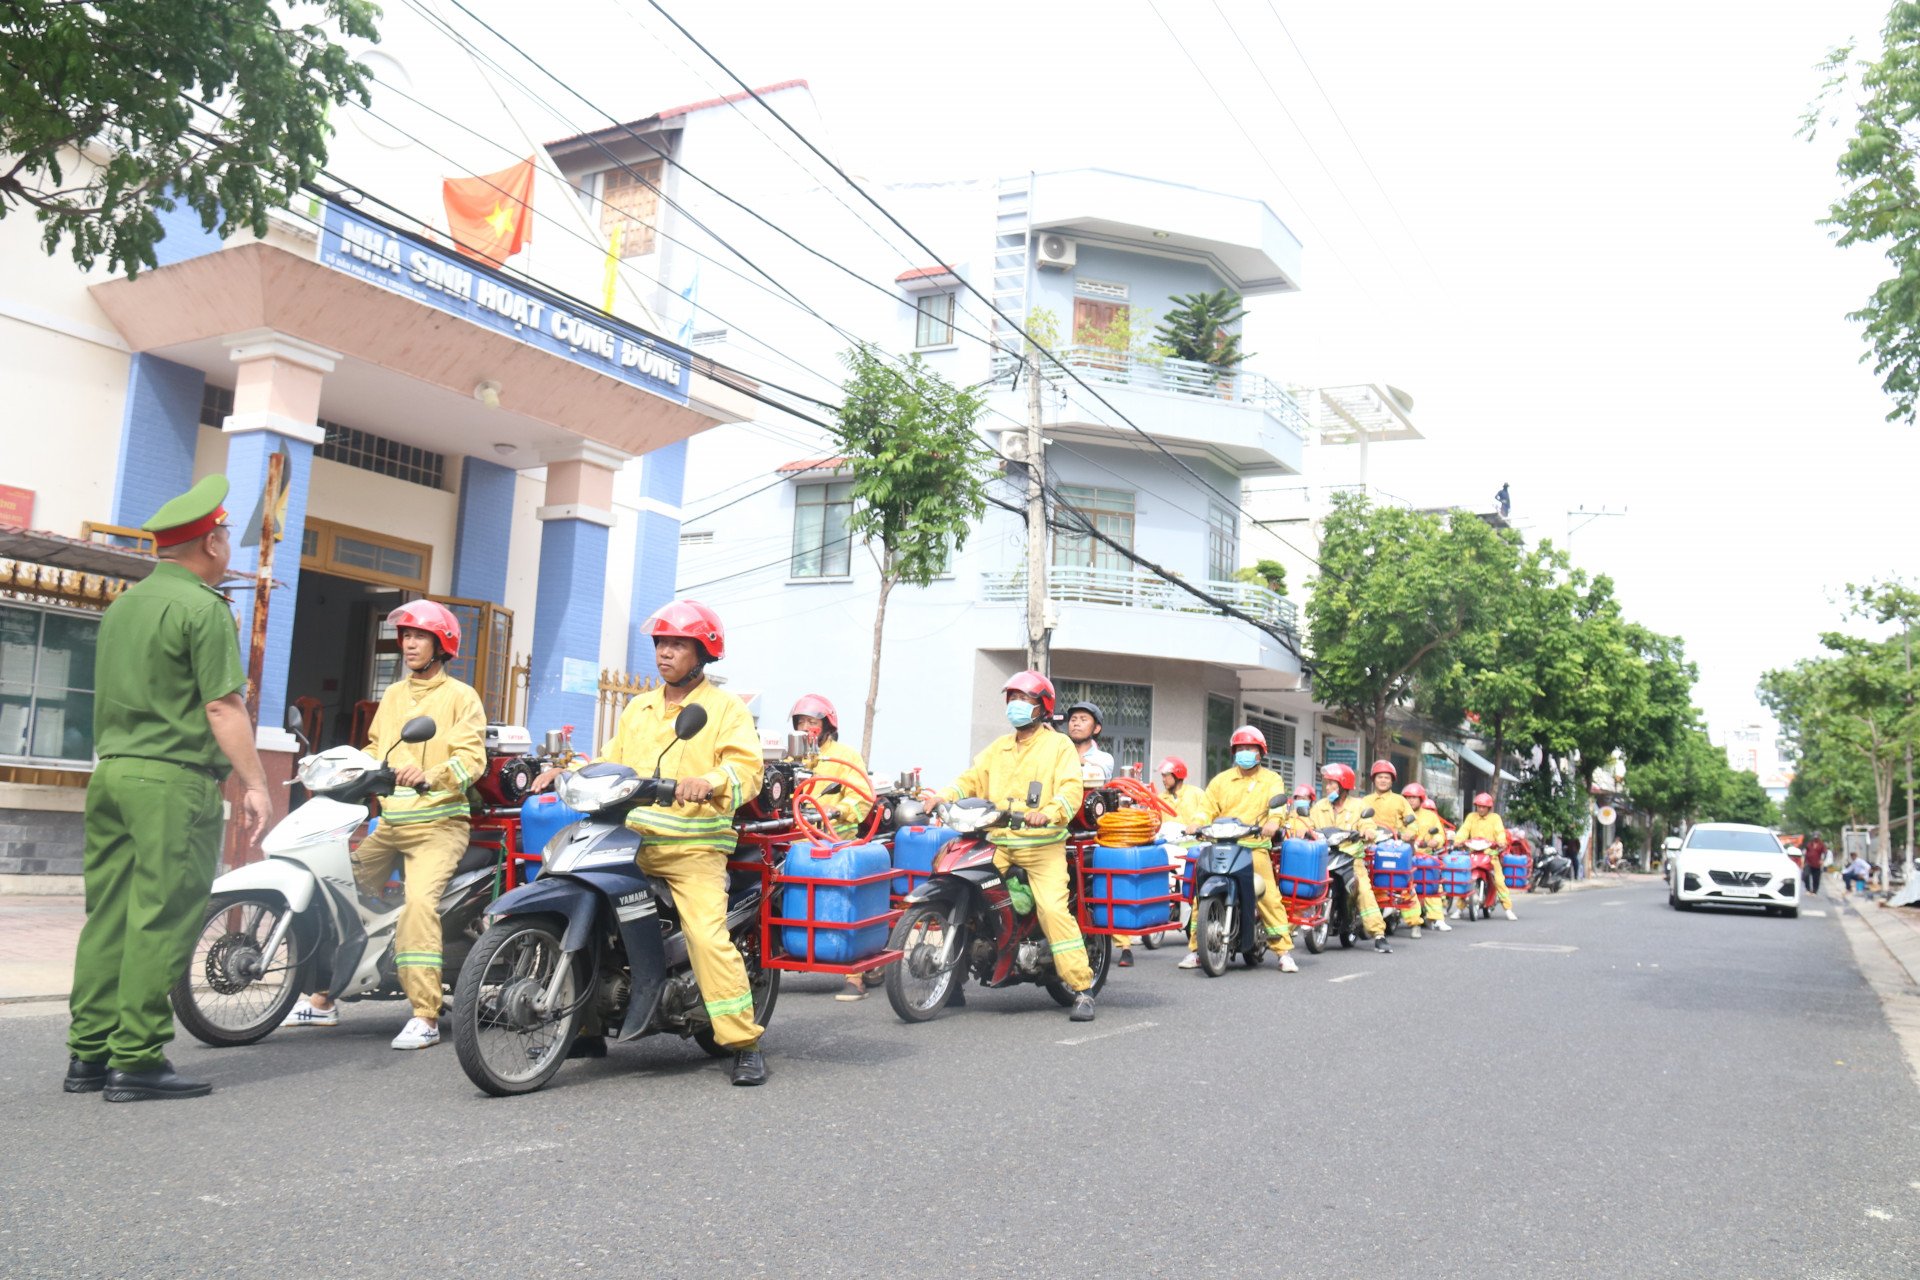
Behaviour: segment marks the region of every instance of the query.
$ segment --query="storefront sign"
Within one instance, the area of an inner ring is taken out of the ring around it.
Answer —
[[[325,201],[320,253],[321,264],[508,336],[563,359],[593,369],[681,405],[687,404],[690,380],[689,353],[620,320],[493,273],[414,236],[366,218],[330,202]]]
[[[1322,732],[1323,756],[1322,764],[1344,764],[1357,770],[1359,766],[1359,740],[1357,736]]]
[[[0,484],[0,527],[30,528],[36,491]]]
[[[592,662],[573,658],[562,658],[561,692],[574,694],[597,695],[600,691],[598,670]]]

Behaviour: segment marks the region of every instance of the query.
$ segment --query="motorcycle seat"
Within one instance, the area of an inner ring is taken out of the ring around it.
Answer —
[[[476,841],[470,844],[456,866],[454,874],[458,875],[490,868],[501,857],[501,846],[498,842],[486,843]]]

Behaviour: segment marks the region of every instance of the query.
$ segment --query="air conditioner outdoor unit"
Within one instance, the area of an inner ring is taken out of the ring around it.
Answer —
[[[1044,233],[1039,237],[1038,252],[1038,265],[1043,268],[1069,269],[1075,266],[1077,254],[1077,242],[1063,235],[1055,233]]]

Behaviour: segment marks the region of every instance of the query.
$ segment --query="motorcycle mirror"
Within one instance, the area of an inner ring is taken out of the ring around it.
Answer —
[[[675,737],[680,740],[687,740],[697,735],[707,725],[708,713],[704,707],[696,703],[690,703],[682,708],[676,717],[674,724]]]
[[[1027,801],[1029,808],[1037,808],[1040,802],[1042,793],[1042,783],[1036,780],[1030,784],[1027,795]]]
[[[1359,818],[1366,819],[1373,817],[1375,812],[1373,808],[1369,807],[1360,811]]]
[[[310,753],[314,747],[304,732],[305,718],[298,706],[289,705],[286,709],[285,720],[286,730],[296,738],[301,745],[303,750]]]
[[[1276,795],[1269,800],[1267,807],[1270,810],[1282,808],[1286,802],[1286,798],[1282,796]]]
[[[431,716],[418,716],[406,722],[401,731],[401,741],[412,744],[423,743],[433,738],[437,733],[437,725]]]

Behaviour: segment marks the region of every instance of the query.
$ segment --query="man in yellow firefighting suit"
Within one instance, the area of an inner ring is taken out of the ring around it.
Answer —
[[[1508,836],[1501,817],[1493,811],[1492,795],[1483,791],[1473,797],[1473,812],[1467,815],[1454,831],[1452,839],[1455,846],[1464,847],[1469,840],[1484,839],[1490,841],[1488,851],[1492,876],[1499,904],[1509,920],[1517,920],[1502,864],[1502,855],[1507,848]]]
[[[1200,826],[1222,817],[1236,819],[1257,829],[1240,843],[1252,852],[1253,869],[1261,887],[1255,906],[1269,946],[1277,955],[1281,972],[1296,973],[1299,967],[1292,957],[1291,927],[1276,881],[1271,842],[1285,818],[1269,806],[1272,799],[1286,795],[1286,781],[1261,763],[1267,753],[1265,736],[1253,726],[1241,726],[1229,739],[1234,762],[1208,783]],[[1180,962],[1181,969],[1199,966],[1197,926],[1189,938],[1189,955]]]
[[[1372,810],[1372,816],[1362,820],[1362,829],[1371,843],[1389,839],[1403,841],[1406,837],[1406,827],[1413,815],[1412,807],[1394,790],[1398,772],[1388,759],[1375,760],[1369,774],[1373,790],[1363,801],[1359,808]],[[1422,936],[1420,924],[1421,908],[1417,897],[1413,897],[1411,908],[1402,911],[1404,921],[1409,927],[1409,936],[1416,939]],[[1377,905],[1379,891],[1374,891]],[[1411,895],[1411,881],[1407,893]]]
[[[395,626],[407,677],[388,686],[369,728],[368,754],[386,759],[395,772],[395,793],[382,800],[379,823],[353,853],[354,876],[361,894],[379,896],[397,861],[403,865],[405,902],[395,929],[394,960],[413,1015],[391,1045],[396,1050],[424,1049],[440,1042],[438,1021],[444,997],[439,900],[469,843],[471,810],[465,791],[485,771],[485,709],[475,690],[445,673],[444,664],[458,655],[461,637],[457,619],[444,605],[417,599],[394,610],[387,620]],[[337,1026],[339,1009],[324,991],[299,1000],[282,1024],[286,1026]],[[436,736],[418,745],[399,741],[403,725],[421,715],[434,719]]]
[[[663,775],[677,780],[673,805],[639,805],[628,812],[626,824],[642,836],[639,867],[668,886],[675,900],[693,971],[717,1044],[734,1052],[731,1083],[741,1086],[763,1085],[768,1076],[746,963],[727,932],[728,859],[736,846],[733,812],[760,792],[764,769],[760,740],[744,702],[705,679],[705,666],[725,656],[724,629],[715,611],[695,600],[681,599],[666,603],[643,623],[643,631],[653,639],[662,684],[634,698],[623,711],[615,734],[599,758],[649,773],[658,763]],[[697,734],[682,743],[674,737],[674,720],[688,704],[704,707],[709,720]],[[604,1052],[604,1040],[588,1044],[582,1057]]]
[[[1013,730],[988,745],[950,787],[925,797],[941,803],[971,796],[1013,808],[1023,819],[1018,826],[993,828],[988,838],[996,847],[995,864],[1004,878],[1012,866],[1023,868],[1042,930],[1049,941],[1056,975],[1075,996],[1070,1018],[1077,1023],[1094,1020],[1093,979],[1084,941],[1070,908],[1066,845],[1067,825],[1080,808],[1084,794],[1080,754],[1067,736],[1048,727],[1056,696],[1052,683],[1035,671],[1014,674],[1004,685],[1006,717]],[[1038,804],[1028,802],[1033,783],[1040,784]]]
[[[1367,806],[1354,791],[1356,780],[1352,767],[1339,763],[1324,765],[1321,774],[1326,793],[1312,807],[1308,820],[1317,831],[1331,828],[1361,833],[1359,839],[1365,839],[1368,824],[1359,817],[1360,811]],[[1376,951],[1388,954],[1391,949],[1385,937],[1384,921],[1373,892],[1362,849],[1352,847],[1356,918],[1364,935],[1372,940]]]
[[[1445,823],[1432,805],[1423,786],[1411,782],[1401,792],[1412,811],[1403,836],[1412,842],[1417,855],[1437,858],[1447,850],[1448,838]],[[1421,896],[1421,923],[1443,932],[1452,930],[1446,920],[1445,897],[1439,894]]]
[[[811,773],[814,778],[842,784],[840,791],[828,793],[823,785],[810,789],[830,832],[841,840],[857,837],[873,806],[861,793],[874,789],[861,754],[840,740],[837,710],[824,695],[808,693],[798,699],[790,711],[790,723],[795,731],[808,737],[811,744]],[[869,979],[878,979],[883,971],[874,969],[865,974],[849,974],[836,1000],[853,1001],[866,998]],[[812,806],[807,806],[809,822],[815,820]]]

